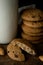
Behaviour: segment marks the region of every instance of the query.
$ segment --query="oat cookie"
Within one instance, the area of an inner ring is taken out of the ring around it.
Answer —
[[[32,37],[31,39],[28,37],[23,33],[21,35],[23,39],[30,41],[30,43],[34,44],[38,44],[43,42],[43,38],[39,40],[34,39],[36,40],[34,40]]]
[[[29,39],[29,36],[23,33],[21,35],[23,39],[30,41],[32,44],[36,44],[41,43],[43,42],[43,38],[39,40],[37,39],[39,38],[35,38],[31,37]]]
[[[2,48],[0,48],[0,55],[4,55],[4,49]]]
[[[43,32],[43,28],[33,28],[29,27],[26,25],[22,24],[21,28],[22,28],[23,31],[29,33],[38,34],[42,32]]]
[[[42,39],[43,39],[42,35],[41,37],[30,36],[24,33],[21,33],[22,38],[27,39],[25,40],[36,41]]]
[[[21,16],[22,19],[28,21],[36,21],[43,20],[43,12],[39,9],[34,8],[31,8],[24,10]]]
[[[36,36],[34,37],[40,36],[38,37],[43,36],[43,32],[39,33],[35,33],[27,32],[27,31],[23,29],[23,32],[28,35],[31,36]]]
[[[24,24],[30,27],[35,28],[39,28],[43,27],[43,21],[39,21],[35,22],[37,21],[29,22],[31,21],[25,21],[24,19],[23,24]]]
[[[17,45],[19,47],[23,50],[32,55],[36,55],[36,54],[33,48],[32,49],[32,45],[28,42],[26,40],[22,39],[18,38],[20,39],[16,38],[18,39],[14,39],[11,43],[12,44],[15,46]]]
[[[25,60],[24,53],[23,55],[21,49],[17,46],[12,45],[14,44],[9,44],[7,47],[7,53],[9,57],[13,60],[20,61],[25,61]]]
[[[41,28],[39,32],[37,28],[37,33],[35,28],[35,30],[33,29],[32,31],[30,27],[28,30],[26,25],[22,25],[22,31],[26,34],[30,36],[40,36],[38,37],[43,36],[43,27],[42,30]],[[33,32],[33,30],[34,30],[34,31]]]

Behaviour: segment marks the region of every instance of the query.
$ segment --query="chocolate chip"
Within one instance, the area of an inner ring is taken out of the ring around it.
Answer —
[[[9,51],[8,52],[9,54]]]
[[[15,54],[15,57],[18,58],[18,55]]]
[[[32,16],[32,18],[35,18],[35,16]]]
[[[14,54],[14,51],[13,52]]]
[[[14,45],[17,46],[17,44]]]

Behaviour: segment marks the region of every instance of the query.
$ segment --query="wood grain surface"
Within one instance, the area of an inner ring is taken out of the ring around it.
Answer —
[[[6,51],[8,50],[6,50],[7,46],[8,45],[0,45],[0,47],[2,47],[5,51],[5,56],[0,56],[0,65],[43,65],[43,61],[42,63],[38,58],[39,57],[33,56],[32,56],[26,53],[26,55],[24,52],[26,59],[24,62],[21,62],[15,61],[9,58]],[[43,43],[42,45],[35,45],[36,48],[37,46],[37,50],[41,49],[42,50],[43,50],[42,47],[40,48],[41,47],[39,46],[43,46]],[[42,52],[41,50],[40,52]],[[38,47],[39,47],[39,48],[38,49]],[[37,51],[37,52],[38,52],[39,51]]]

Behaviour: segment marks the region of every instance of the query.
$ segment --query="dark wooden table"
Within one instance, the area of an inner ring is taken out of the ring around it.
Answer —
[[[0,65],[43,65],[43,62],[42,62],[38,59],[38,57],[35,56],[31,56],[32,55],[26,54],[26,61],[23,62],[13,61],[12,59],[10,59],[7,54],[6,49],[7,48],[7,45],[0,45],[0,47],[4,48],[5,51],[5,56],[0,56]],[[39,46],[37,45],[34,46],[37,47],[37,50],[42,50],[42,51],[39,52],[42,52],[43,50],[42,46],[43,46],[43,44],[42,45],[39,45]],[[40,46],[41,46],[41,49]],[[38,47],[37,46],[38,46]],[[39,48],[38,48],[39,47]]]

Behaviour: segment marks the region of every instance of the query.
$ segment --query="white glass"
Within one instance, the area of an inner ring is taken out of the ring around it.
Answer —
[[[0,44],[6,44],[10,42],[14,37],[15,39],[15,37],[17,33],[17,15],[18,17],[17,13],[18,5],[18,0],[0,0]]]

